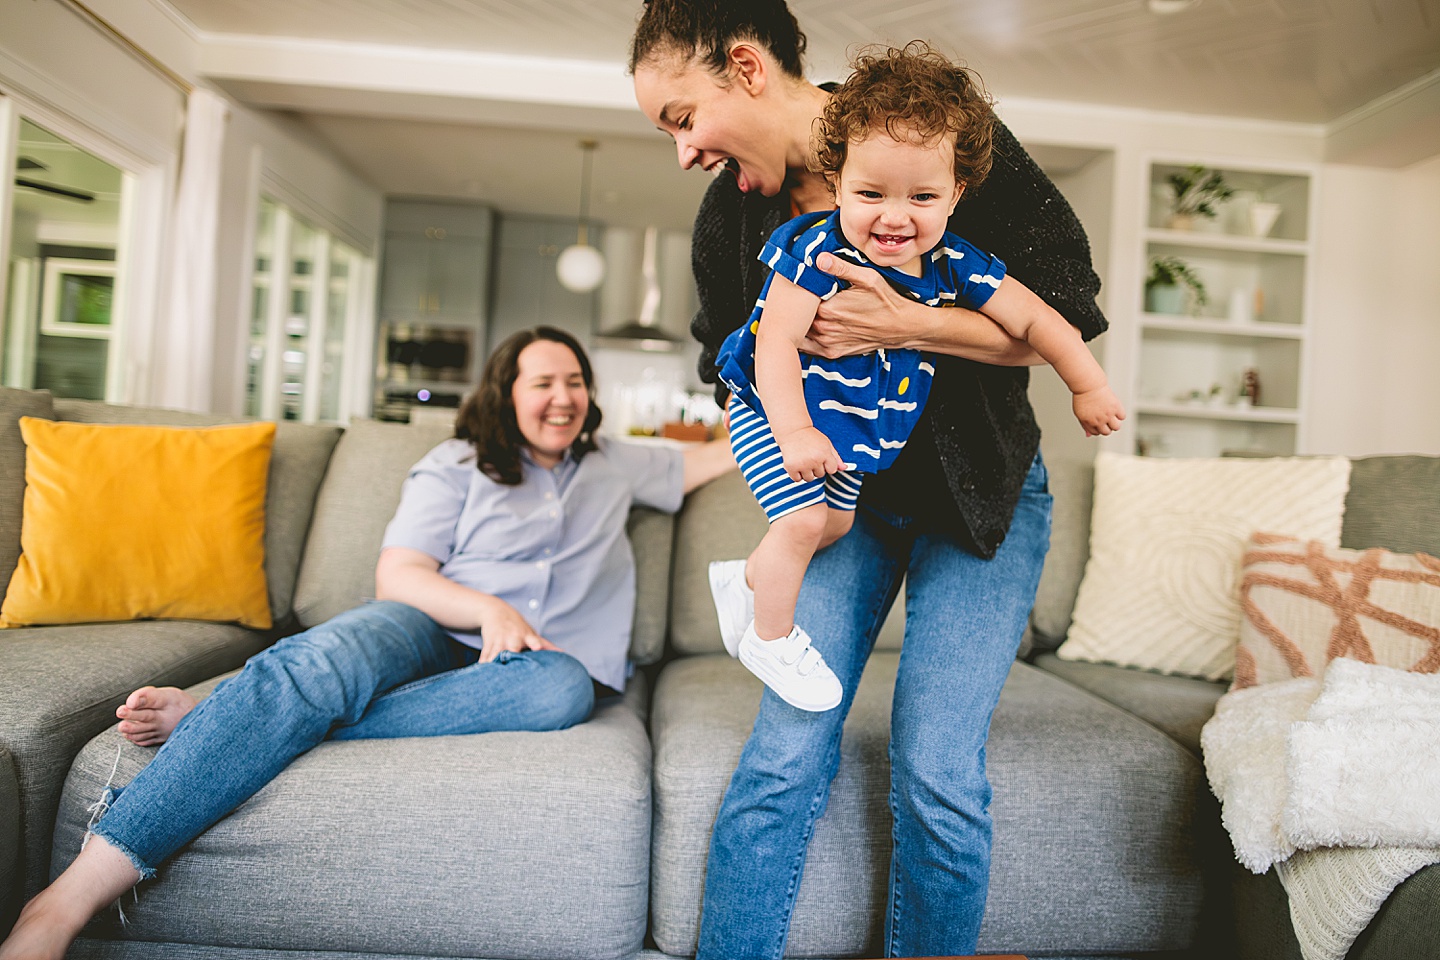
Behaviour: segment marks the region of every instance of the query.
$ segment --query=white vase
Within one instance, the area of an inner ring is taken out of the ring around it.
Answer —
[[[1281,212],[1281,207],[1278,203],[1257,201],[1251,204],[1248,213],[1252,235],[1258,237],[1268,236],[1275,224]]]

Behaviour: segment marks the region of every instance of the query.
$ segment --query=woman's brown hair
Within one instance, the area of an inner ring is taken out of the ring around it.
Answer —
[[[517,485],[522,481],[521,451],[527,445],[519,429],[513,401],[513,388],[519,372],[518,361],[522,351],[536,341],[551,341],[568,347],[577,359],[589,399],[588,409],[582,430],[570,449],[576,461],[596,448],[594,437],[603,415],[595,400],[595,389],[592,368],[583,348],[570,334],[547,325],[517,332],[499,344],[487,360],[478,387],[460,406],[455,423],[455,437],[472,443],[476,449],[478,469],[494,481],[506,485]]]
[[[628,71],[632,75],[638,65],[662,56],[676,54],[688,62],[693,57],[699,57],[716,77],[724,77],[728,69],[730,47],[738,41],[752,41],[765,48],[787,74],[796,79],[803,79],[803,58],[807,39],[783,0],[646,0],[632,40]]]
[[[854,73],[829,97],[815,137],[815,171],[824,174],[834,188],[846,160],[849,145],[881,129],[899,142],[916,135],[926,144],[946,135],[955,134],[954,174],[957,183],[973,192],[990,172],[995,119],[991,102],[977,75],[917,40],[898,48],[872,48],[862,52],[853,62]]]

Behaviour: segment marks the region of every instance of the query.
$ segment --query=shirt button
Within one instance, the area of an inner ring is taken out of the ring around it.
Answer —
[[[549,511],[549,515],[552,519],[553,518],[557,517],[558,515],[557,511],[553,510]]]
[[[545,556],[550,556],[553,552],[551,548],[545,548],[543,552]]]
[[[528,603],[528,607],[533,610],[538,608],[539,604],[538,599],[531,599]]]
[[[545,561],[536,561],[536,568],[542,570],[546,569],[546,565]]]
[[[544,500],[554,500],[554,493],[548,492],[544,494]]]

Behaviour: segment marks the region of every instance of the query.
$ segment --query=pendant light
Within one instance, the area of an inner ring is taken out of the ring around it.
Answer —
[[[593,152],[598,145],[597,140],[580,140],[580,147],[583,153],[581,192],[576,244],[567,247],[558,257],[556,267],[558,279],[565,288],[578,293],[590,292],[597,288],[604,278],[605,262],[603,255],[594,247],[589,245],[587,235],[589,198]]]

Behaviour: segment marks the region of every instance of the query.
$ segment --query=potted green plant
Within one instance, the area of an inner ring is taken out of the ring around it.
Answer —
[[[1189,229],[1197,216],[1212,219],[1218,215],[1218,205],[1228,201],[1234,194],[1234,190],[1225,181],[1222,173],[1197,164],[1192,164],[1183,170],[1169,175],[1168,182],[1172,193],[1170,226],[1175,229]]]
[[[1193,302],[1191,310],[1196,311],[1208,303],[1208,295],[1204,283],[1187,262],[1176,256],[1152,257],[1149,274],[1145,282],[1145,308],[1150,313],[1181,315],[1191,311],[1186,310],[1187,295]]]

